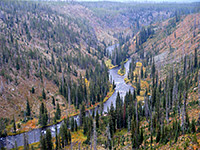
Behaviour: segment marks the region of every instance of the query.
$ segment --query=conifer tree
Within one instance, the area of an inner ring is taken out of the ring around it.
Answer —
[[[99,126],[99,114],[97,109],[96,114],[96,127],[98,130]]]
[[[111,103],[110,112],[110,123],[109,121],[110,128],[110,132],[112,138],[113,135],[116,131],[116,119],[115,110],[113,104],[114,103]]]
[[[84,104],[82,104],[80,112],[79,116],[80,114],[79,119],[80,117],[80,125],[81,127],[84,121],[85,113],[85,108]]]
[[[47,150],[52,150],[53,148],[52,137],[50,129],[47,129],[46,134],[46,138]]]
[[[55,99],[53,95],[52,98],[52,103],[55,107]]]
[[[75,131],[77,132],[78,131],[78,127],[76,119],[75,120],[75,124],[74,122],[75,126]]]
[[[75,127],[74,122],[74,118],[72,116],[71,121],[71,131],[74,132],[74,125]]]
[[[191,132],[194,133],[196,132],[196,126],[195,128],[196,122],[195,124],[195,119],[192,119],[191,128]]]
[[[151,77],[154,77],[155,75],[156,70],[155,65],[154,59],[153,58],[153,62],[151,70]]]
[[[59,148],[59,144],[58,146],[59,142],[58,144],[59,140],[58,137],[59,139],[57,131],[57,124],[55,127],[55,141],[56,139],[55,144],[56,145],[55,150],[58,150]]]
[[[141,68],[141,78],[143,78],[143,73],[144,75],[143,70],[143,65]]]
[[[46,144],[46,140],[44,134],[43,136],[41,132],[40,139],[40,149],[43,150],[47,150]]]
[[[13,118],[13,132],[16,133],[16,125],[14,115]]]
[[[39,118],[39,124],[43,126],[46,126],[47,125],[48,117],[48,113],[46,108],[45,107],[43,101],[40,107]]]
[[[32,87],[31,92],[33,95],[35,93],[35,89],[36,88]]]
[[[26,111],[26,115],[29,116],[31,115],[31,111],[28,99],[27,100]]]
[[[56,118],[58,121],[61,117],[61,110],[59,104],[60,103],[57,103],[56,112]]]
[[[46,99],[46,94],[44,89],[43,87],[42,94],[43,99]]]

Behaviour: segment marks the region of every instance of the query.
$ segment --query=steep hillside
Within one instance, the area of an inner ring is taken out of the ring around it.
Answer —
[[[195,34],[188,31],[194,30],[191,26],[192,22],[199,19],[199,15],[189,15],[192,17],[181,18],[190,24],[186,24],[187,32],[182,33],[179,32],[185,23],[180,20],[174,23],[172,19],[167,20],[161,28],[158,22],[178,15],[187,14],[196,10],[196,4],[177,6],[179,5],[171,5],[163,6],[159,4],[154,5],[124,4],[121,8],[121,3],[115,3],[109,2],[87,3],[83,2],[79,3],[53,2],[11,1],[0,1],[0,96],[0,121],[1,125],[0,132],[5,136],[7,133],[16,132],[13,125],[16,120],[17,126],[17,131],[21,132],[29,129],[54,123],[66,117],[79,113],[79,107],[89,109],[96,105],[105,101],[113,92],[113,87],[109,81],[108,70],[104,62],[110,58],[113,65],[118,65],[123,61],[131,54],[136,51],[141,52],[141,47],[136,46],[135,42],[128,42],[131,37],[137,37],[137,32],[144,29],[143,26],[153,24],[149,31],[154,31],[156,32],[148,35],[153,37],[142,43],[144,50],[149,57],[153,53],[148,50],[153,48],[156,50],[155,54],[164,53],[170,44],[173,51],[168,58],[172,62],[175,44],[182,41],[194,51],[196,41],[199,41],[199,22],[196,21]],[[115,43],[119,43],[119,49],[114,50],[112,57],[106,50],[106,47]],[[161,47],[166,34],[168,36],[166,44],[158,50],[157,46]],[[176,40],[173,41],[173,37],[176,31]],[[41,122],[42,118],[46,121],[43,125]],[[187,40],[186,33],[190,36]]]
[[[88,23],[87,24],[86,31],[87,33],[88,28],[91,27],[93,32],[92,33],[93,35],[94,33],[98,40],[98,41],[103,42],[104,42],[107,44],[114,43],[118,41],[117,37],[113,37],[114,33],[114,30],[111,30],[105,26],[105,22],[100,19],[93,11],[79,4],[69,5],[71,4],[58,5],[57,3],[57,5],[53,7],[53,9],[64,15],[66,15],[75,18],[81,22],[82,20],[82,24]],[[90,40],[91,39],[87,39],[88,43]],[[122,31],[124,30],[120,30],[118,31]]]
[[[96,59],[103,57],[103,52],[102,48],[105,46],[97,39],[95,30],[90,26],[88,22],[72,15],[64,14],[54,10],[54,5],[45,3],[25,2],[1,1],[0,4],[1,8],[0,15],[0,73],[1,77],[0,102],[0,117],[10,119],[2,123],[8,125],[14,116],[16,121],[20,120],[24,122],[33,118],[38,118],[40,105],[44,103],[47,108],[49,117],[49,123],[53,122],[54,115],[57,103],[59,104],[63,116],[69,115],[77,113],[77,110],[83,102],[87,104],[87,107],[98,102],[92,96],[90,100],[87,98],[94,93],[92,92],[98,93],[101,98],[97,100],[102,101],[109,91],[108,73],[104,63],[100,64],[100,61]],[[27,117],[27,100],[31,108],[31,115]],[[102,89],[97,91],[97,88],[103,83]],[[38,125],[37,120],[34,125],[34,127]],[[87,75],[85,80],[85,73],[87,69]],[[82,93],[87,91],[88,95]],[[76,6],[71,5],[75,10]]]
[[[124,132],[123,135],[125,138],[137,136],[140,141],[141,135],[143,141],[141,145],[137,145],[137,140],[132,142],[132,146],[138,146],[138,148],[172,149],[199,149],[200,145],[199,136],[200,138],[200,119],[199,115],[200,109],[199,104],[200,86],[200,74],[199,69],[200,49],[199,45],[200,37],[200,26],[199,21],[200,13],[192,14],[178,18],[171,18],[161,23],[154,24],[141,30],[134,38],[130,40],[131,46],[129,47],[130,53],[134,53],[132,56],[144,63],[141,65],[145,67],[145,79],[142,70],[137,71],[137,64],[132,64],[129,70],[131,70],[130,74],[126,80],[134,86],[137,82],[139,86],[136,85],[136,91],[140,91],[137,96],[141,96],[145,99],[142,102],[137,98],[139,110],[135,110],[139,118],[145,114],[146,119],[140,119],[140,129],[145,131],[145,133],[136,131],[131,134]],[[148,111],[152,111],[154,117],[153,122],[148,121]],[[143,80],[150,83],[150,88],[146,87],[143,93]],[[141,103],[142,103],[145,109],[143,113],[141,113]],[[125,143],[125,147],[131,148],[130,143]],[[137,117],[133,119],[137,122]],[[146,134],[144,137],[140,134]],[[134,72],[138,72],[136,76]],[[151,95],[151,97],[147,97],[147,95]]]
[[[147,62],[153,58],[154,58],[156,66],[158,67],[158,70],[161,75],[166,74],[166,71],[173,63],[175,68],[176,67],[183,68],[183,63],[179,63],[183,60],[185,55],[186,55],[192,64],[192,57],[194,54],[194,50],[197,49],[199,54],[199,50],[200,35],[199,37],[200,29],[200,24],[198,20],[200,19],[200,15],[198,12],[197,14],[193,14],[185,16],[183,16],[178,20],[176,20],[176,17],[172,18],[169,19],[161,23],[154,24],[145,29],[138,34],[134,38],[129,41],[131,44],[129,48],[130,52],[130,53],[137,52],[139,53],[141,58],[146,57],[145,63],[149,63]],[[148,33],[148,32],[149,27],[152,31],[152,33],[146,40],[146,42],[140,44],[139,40],[143,37],[140,35],[144,34]],[[179,66],[176,65],[177,62]]]

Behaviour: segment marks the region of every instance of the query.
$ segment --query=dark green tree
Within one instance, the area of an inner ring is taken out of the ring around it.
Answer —
[[[27,100],[26,111],[26,115],[29,116],[31,115],[31,110],[28,99]]]
[[[76,119],[75,120],[75,124],[74,122],[75,126],[75,130],[77,133],[78,129],[78,125]]]
[[[46,138],[47,150],[52,150],[53,148],[52,137],[50,129],[47,129],[46,132]]]
[[[16,69],[19,70],[20,68],[20,67],[19,60],[20,62],[19,58],[20,60],[19,56],[16,60]]]
[[[196,122],[195,124],[195,119],[192,119],[191,128],[192,133],[195,133],[196,131],[196,127],[195,126]]]
[[[141,67],[141,78],[143,78],[143,67]]]
[[[82,104],[80,112],[80,125],[82,126],[84,120],[85,114],[85,108],[84,104]]]
[[[111,137],[113,137],[113,135],[116,131],[116,121],[115,110],[113,104],[114,103],[111,103],[110,112],[110,123],[109,121],[110,129]]]
[[[140,95],[140,89],[141,91],[140,83],[138,81],[136,84],[137,95]]]
[[[31,92],[33,95],[35,93],[35,89],[36,88],[32,87]]]
[[[160,140],[161,134],[160,131],[161,133],[160,128],[160,126],[157,131],[156,142],[157,144]]]
[[[43,99],[46,99],[46,94],[44,89],[43,87],[42,94]]]
[[[42,102],[40,107],[39,118],[39,124],[42,126],[46,126],[47,125],[48,117],[48,113],[46,108],[45,107],[43,102]]]
[[[74,126],[75,128],[74,122],[74,118],[72,116],[71,121],[71,131],[74,132]]]
[[[43,136],[41,132],[40,139],[40,149],[43,150],[47,150],[46,141],[44,134]]]
[[[53,95],[52,98],[52,103],[55,107],[55,99]]]
[[[59,120],[61,117],[61,110],[58,102],[57,104],[56,110],[55,117],[56,115],[56,120]]]
[[[72,132],[68,131],[68,139],[70,145],[71,143],[71,133]]]
[[[99,126],[99,114],[97,109],[96,114],[96,127],[98,130]]]
[[[13,132],[16,133],[16,125],[14,115],[13,118]]]
[[[154,77],[155,75],[156,70],[155,65],[154,59],[153,58],[153,62],[151,70],[151,77]]]
[[[198,66],[198,59],[197,52],[197,48],[195,48],[194,57],[194,68],[197,68]]]
[[[57,131],[57,124],[55,127],[55,141],[56,139],[55,144],[56,145],[55,150],[58,150],[59,148],[59,137]]]

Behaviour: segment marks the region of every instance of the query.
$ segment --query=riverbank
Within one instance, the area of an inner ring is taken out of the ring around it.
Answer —
[[[114,65],[112,64],[110,59],[106,60],[108,61],[105,61],[106,66],[109,68],[110,71],[112,69],[118,67],[118,65]]]
[[[118,73],[120,76],[124,76],[126,73],[126,69],[127,68],[123,67],[124,68],[122,71],[122,66],[121,67],[118,71]],[[121,62],[121,64],[123,64],[123,65],[124,67],[124,65],[128,60],[128,58],[126,58],[126,60]]]
[[[145,68],[141,62],[137,62],[136,65],[135,70],[133,70],[133,78],[131,79],[127,77],[124,78],[125,83],[133,87],[137,92],[137,88],[140,88],[140,94],[136,96],[137,100],[140,101],[144,101],[144,97],[146,93],[147,92],[149,91],[149,85],[151,81],[150,77],[144,74],[146,74],[146,66]],[[138,83],[140,82],[140,84],[138,87]],[[150,93],[148,93],[146,94],[150,95]],[[141,78],[139,81],[139,77]],[[142,69],[142,74],[141,72]]]
[[[124,76],[120,76],[117,74],[118,68],[114,68],[114,69],[109,70],[109,74],[110,80],[115,81],[115,85],[116,85],[115,89],[113,89],[111,83],[110,84],[109,92],[107,94],[104,98],[102,103],[96,103],[96,104],[86,109],[87,113],[91,113],[92,111],[90,110],[95,109],[99,109],[101,105],[103,102],[103,113],[106,112],[107,112],[107,108],[109,108],[113,102],[114,106],[115,104],[117,93],[117,92],[121,91],[123,92],[122,97],[125,96],[125,93],[131,90],[132,92],[133,90],[133,88],[129,85],[127,85],[124,81]],[[34,129],[27,129],[26,135],[28,136],[29,143],[35,143],[39,141],[40,134],[45,132],[45,131],[48,127],[52,132],[53,135],[55,133],[54,128],[55,128],[54,124],[50,124],[47,126],[43,128],[42,128],[39,126],[38,126]],[[1,138],[0,141],[1,142],[6,146],[6,142],[9,142],[8,145],[9,148],[12,148],[14,145],[15,141],[17,142],[18,146],[23,146],[23,135],[25,134],[19,134],[19,130],[16,134],[15,132],[15,136],[7,136],[6,138],[4,137]],[[78,117],[79,111],[77,110],[75,114],[75,110],[73,114],[68,114],[68,117],[74,117],[78,122],[79,118]],[[58,131],[59,132],[60,125],[64,118],[60,119],[62,120],[57,121]],[[123,65],[125,66],[127,72],[129,67],[130,61],[129,61]],[[25,132],[24,130],[23,133]]]
[[[80,111],[78,110],[74,113],[70,114],[66,117],[67,116],[63,116],[60,120],[58,120],[54,123],[49,124],[44,127],[40,126],[38,123],[38,119],[35,118],[26,122],[26,123],[21,124],[19,125],[25,127],[20,130],[19,129],[15,132],[17,133],[10,132],[12,131],[7,132],[8,137],[9,136],[12,136],[20,134],[31,131],[32,130],[37,129],[44,128],[58,124],[64,120],[65,118],[70,117],[68,118],[73,117],[79,115]],[[103,100],[103,102],[102,102],[96,103],[90,107],[86,108],[86,112],[96,108],[97,107],[101,106],[103,104],[101,103],[105,103],[112,95],[115,91],[115,89],[113,89],[113,85],[110,83],[109,87],[109,91],[106,96]],[[7,130],[11,130],[12,126],[12,124],[8,126],[7,125]],[[20,123],[21,122],[16,122],[16,124]]]
[[[125,67],[123,70],[121,69],[118,70],[118,74],[121,76],[124,76],[126,72],[126,71]]]

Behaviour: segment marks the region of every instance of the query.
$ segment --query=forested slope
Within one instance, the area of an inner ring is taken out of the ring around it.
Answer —
[[[99,61],[103,56],[103,51],[104,45],[99,42],[93,29],[86,21],[77,19],[78,18],[63,14],[53,9],[54,5],[50,4],[33,2],[24,2],[0,1],[1,7],[0,20],[1,28],[0,41],[1,51],[0,55],[1,93],[1,113],[1,117],[10,118],[10,119],[14,116],[17,120],[26,121],[33,118],[38,118],[40,104],[44,103],[48,111],[48,121],[49,123],[53,122],[54,114],[56,106],[56,103],[59,104],[62,112],[62,116],[66,116],[66,114],[74,114],[76,109],[84,102],[88,107],[92,104],[102,101],[107,94],[109,90],[108,73],[104,63]],[[31,109],[31,113],[27,113],[27,104],[29,103]],[[4,124],[9,124],[10,120],[3,119]],[[101,97],[97,100],[94,95],[94,92]],[[37,125],[37,121],[32,124],[33,128]],[[85,73],[87,69],[87,76]],[[57,118],[59,120],[61,116]]]
[[[142,63],[147,68],[152,65],[154,57],[156,68],[160,74],[167,71],[159,66],[161,58],[155,55],[168,52],[170,54],[168,58],[161,61],[173,62],[173,55],[178,48],[176,56],[182,52],[180,47],[176,42],[183,41],[187,47],[184,53],[188,54],[198,48],[199,36],[199,14],[185,15],[189,13],[198,12],[198,8],[196,4],[184,5],[163,5],[159,4],[155,5],[126,4],[107,2],[105,4],[101,2],[93,3],[40,2],[20,1],[0,1],[0,92],[0,108],[1,126],[0,133],[4,136],[8,133],[10,134],[29,130],[41,126],[45,126],[59,121],[65,117],[78,114],[80,107],[82,112],[96,105],[101,103],[108,94],[113,92],[112,84],[109,82],[108,69],[104,62],[110,59],[113,65],[118,65],[128,57],[137,51],[139,55],[136,60],[142,59]],[[106,47],[119,42],[119,48],[115,49],[112,55],[108,54]],[[124,108],[131,109],[124,105],[118,97],[118,111],[122,114]],[[85,143],[88,144],[92,128],[88,129],[85,127],[85,135],[89,136]],[[127,122],[122,125],[118,122],[117,128],[127,128]],[[103,121],[102,132],[105,131],[107,124]],[[185,58],[188,63],[192,61],[193,53],[191,59]],[[190,63],[189,68],[195,72],[195,70]],[[163,41],[166,41],[164,46],[162,46]],[[108,117],[104,119],[108,122]],[[147,75],[150,75],[150,69]],[[113,130],[110,135],[113,136]]]

